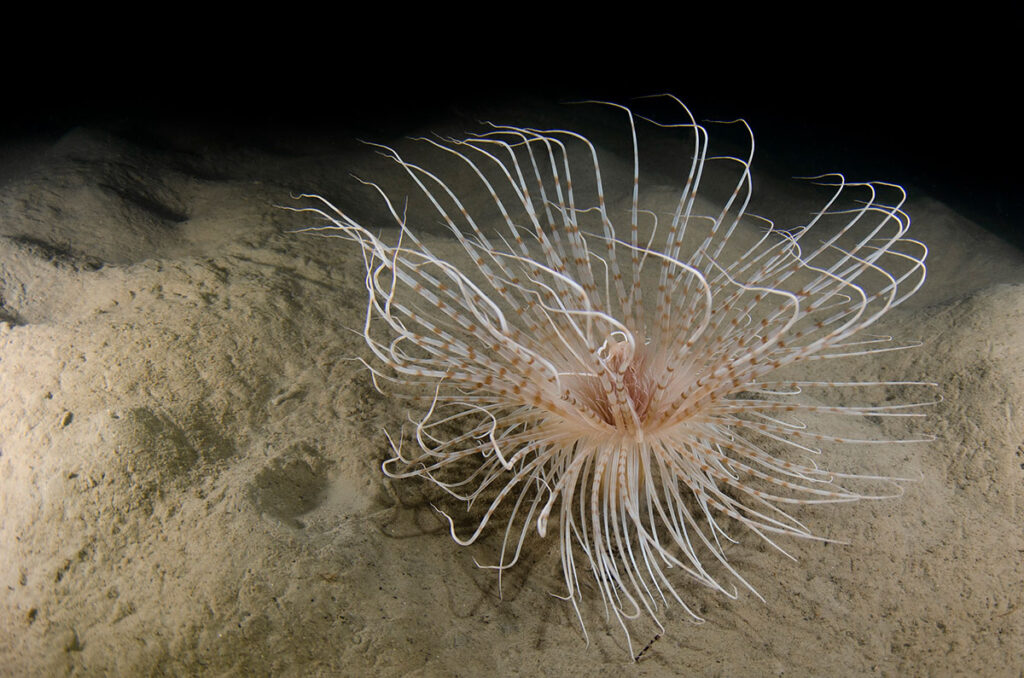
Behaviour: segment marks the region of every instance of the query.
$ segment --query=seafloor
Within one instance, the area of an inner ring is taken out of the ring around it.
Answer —
[[[369,208],[375,196],[348,175],[377,177],[386,162],[342,133],[253,131],[105,120],[77,126],[52,137],[24,137],[3,150],[0,219],[0,675],[186,675],[361,676],[602,675],[613,668],[634,675],[1020,675],[1024,629],[1024,255],[923,190],[909,187],[912,234],[930,247],[929,281],[919,295],[887,316],[883,331],[923,345],[856,366],[858,373],[937,382],[942,397],[925,424],[934,443],[873,450],[868,471],[917,478],[899,499],[801,510],[796,514],[818,533],[849,544],[786,540],[793,562],[748,533],[728,553],[766,602],[742,590],[734,601],[681,581],[679,591],[707,621],[696,626],[675,606],[661,615],[665,629],[641,622],[634,629],[635,649],[649,645],[635,664],[618,626],[606,622],[595,590],[583,605],[589,645],[569,605],[550,594],[563,591],[557,550],[551,540],[530,540],[521,563],[502,578],[473,564],[493,561],[501,530],[469,548],[456,547],[421,481],[386,481],[379,466],[390,450],[382,429],[399,430],[406,418],[402,406],[375,392],[359,362],[365,291],[362,256],[352,246],[290,232],[305,222],[278,207],[299,192],[322,192],[340,205]],[[786,205],[792,183],[785,177],[757,176],[754,191],[765,191],[765,208]],[[534,111],[508,110],[512,122],[530,122]],[[442,240],[436,224],[424,225],[425,237]]]

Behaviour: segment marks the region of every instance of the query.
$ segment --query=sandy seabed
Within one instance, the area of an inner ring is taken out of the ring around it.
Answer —
[[[389,450],[382,429],[399,430],[405,417],[402,406],[377,393],[355,357],[368,355],[360,335],[365,299],[362,258],[355,247],[290,232],[305,222],[277,207],[301,191],[324,192],[340,205],[371,206],[375,197],[347,175],[376,176],[382,161],[364,146],[292,136],[247,143],[156,124],[75,128],[55,142],[29,142],[7,149],[0,170],[0,674],[15,676],[324,676],[639,675],[958,675],[1021,676],[1024,658],[1024,255],[919,190],[910,195],[911,235],[930,245],[929,279],[921,293],[886,317],[885,332],[924,343],[920,349],[880,355],[859,370],[886,378],[934,380],[944,399],[929,412],[933,443],[879,452],[871,471],[918,478],[899,500],[824,507],[797,512],[818,533],[850,544],[785,540],[794,563],[749,534],[730,550],[730,559],[767,601],[742,590],[734,601],[681,581],[679,590],[707,620],[696,626],[676,607],[662,615],[665,631],[640,623],[633,631],[636,648],[649,646],[635,663],[619,628],[605,623],[596,590],[584,606],[590,641],[587,647],[571,607],[550,594],[563,591],[557,551],[550,538],[530,540],[522,563],[504,576],[500,599],[496,575],[473,564],[493,561],[500,533],[460,549],[430,504],[433,494],[418,481],[388,482],[379,469]],[[790,181],[765,177],[754,188],[780,197]]]

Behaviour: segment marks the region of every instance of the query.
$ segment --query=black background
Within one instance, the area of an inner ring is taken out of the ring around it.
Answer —
[[[757,135],[758,155],[788,165],[841,171],[856,178],[883,179],[923,189],[958,212],[1024,248],[1024,200],[1020,189],[1024,143],[1019,121],[1020,60],[1012,43],[966,26],[974,42],[916,28],[914,40],[871,17],[857,29],[831,35],[826,29],[782,37],[753,29],[744,39],[728,34],[695,42],[673,30],[623,40],[614,30],[602,37],[583,31],[562,34],[534,21],[491,36],[478,30],[470,40],[452,28],[392,33],[386,25],[285,28],[279,41],[266,38],[274,33],[222,35],[212,32],[169,38],[137,32],[127,40],[81,35],[61,47],[59,60],[43,49],[9,58],[0,121],[0,147],[33,136],[55,137],[77,125],[123,121],[201,124],[244,141],[246,133],[278,127],[301,128],[318,133],[385,140],[461,111],[588,98],[628,103],[631,97],[664,92],[676,93],[701,119],[747,119]]]

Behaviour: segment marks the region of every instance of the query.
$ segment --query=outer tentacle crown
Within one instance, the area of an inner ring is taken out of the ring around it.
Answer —
[[[510,503],[498,571],[516,564],[531,524],[543,537],[556,510],[566,597],[580,616],[581,564],[589,569],[609,611],[629,634],[625,621],[645,612],[654,618],[670,596],[699,621],[677,592],[671,569],[734,598],[736,590],[724,576],[757,593],[726,561],[729,524],[742,525],[773,545],[780,534],[817,539],[786,507],[894,495],[855,489],[857,484],[884,478],[827,471],[813,461],[825,447],[918,442],[922,439],[856,439],[823,431],[804,421],[819,417],[920,417],[924,402],[876,405],[825,405],[814,395],[836,390],[854,394],[928,384],[908,381],[817,382],[774,376],[799,362],[860,356],[904,347],[862,332],[916,291],[925,280],[925,246],[909,237],[903,189],[887,183],[851,183],[835,173],[811,179],[832,191],[827,203],[799,228],[784,230],[746,212],[751,193],[752,135],[748,157],[711,158],[706,130],[675,97],[683,122],[653,123],[616,104],[628,119],[633,149],[632,185],[621,211],[608,207],[597,148],[578,132],[495,125],[466,139],[423,139],[466,176],[459,185],[381,145],[378,149],[401,167],[465,252],[462,264],[436,256],[408,225],[404,209],[375,184],[399,230],[393,246],[319,196],[304,196],[315,203],[299,209],[325,221],[307,230],[356,242],[363,252],[368,296],[363,335],[378,364],[368,366],[377,384],[427,400],[426,413],[415,423],[413,454],[396,445],[383,470],[391,477],[423,476],[468,503],[486,497],[488,504],[475,532],[460,537],[450,519],[452,535],[460,545],[474,542],[502,504]],[[684,130],[693,148],[672,204],[643,202],[638,127],[647,123]],[[698,188],[712,163],[735,169],[735,185],[718,212],[703,213]],[[488,194],[485,208],[467,206],[466,196]]]

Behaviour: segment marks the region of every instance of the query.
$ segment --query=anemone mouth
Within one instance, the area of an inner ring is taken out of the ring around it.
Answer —
[[[734,540],[725,524],[742,526],[785,554],[776,541],[784,536],[821,540],[791,512],[796,506],[898,496],[900,478],[832,471],[817,462],[831,446],[915,444],[930,438],[866,439],[814,425],[817,418],[921,417],[929,399],[861,405],[823,405],[809,391],[841,391],[846,404],[871,391],[934,387],[918,381],[803,381],[781,374],[810,361],[842,359],[909,347],[865,331],[921,287],[927,248],[909,237],[902,188],[881,182],[851,183],[838,174],[812,178],[829,196],[805,223],[784,230],[746,211],[752,191],[753,136],[745,157],[709,154],[709,133],[676,98],[675,122],[654,122],[610,103],[628,121],[633,161],[621,208],[609,207],[597,146],[576,131],[495,125],[463,139],[419,140],[440,157],[437,169],[409,161],[392,148],[376,147],[404,173],[428,214],[441,220],[463,252],[460,261],[436,254],[407,223],[418,213],[372,182],[399,230],[393,245],[319,196],[303,196],[319,203],[296,209],[325,220],[307,231],[353,241],[362,252],[368,297],[363,335],[374,362],[365,362],[378,388],[418,400],[424,408],[406,435],[389,436],[394,454],[382,467],[390,477],[423,477],[461,501],[486,505],[472,534],[461,535],[445,513],[458,544],[474,543],[502,506],[510,507],[496,571],[514,566],[532,525],[543,538],[554,513],[566,593],[583,626],[581,573],[589,571],[604,603],[629,638],[628,622],[644,613],[655,620],[671,600],[699,621],[677,590],[679,574],[732,598],[740,586],[759,594],[727,560],[724,546]],[[681,159],[683,181],[668,204],[642,193],[640,123],[684,133],[690,149]],[[732,173],[733,183],[714,210],[697,197],[713,166]]]
[[[566,390],[577,395],[575,401],[607,426],[601,428],[599,432],[607,434],[615,432],[622,436],[641,436],[648,424],[648,414],[651,407],[655,380],[648,363],[646,349],[641,341],[628,342],[624,339],[612,336],[597,349],[600,371],[588,373],[567,373],[564,380]],[[615,380],[621,383],[621,392],[619,396],[623,401],[623,408],[615,402],[615,392],[609,393],[602,378],[604,371],[613,375]],[[625,409],[632,415],[627,418],[615,417],[615,409]],[[562,399],[570,399],[566,393]]]

